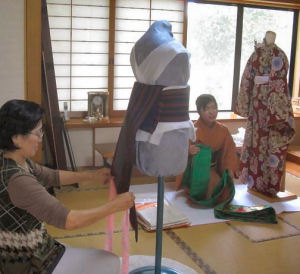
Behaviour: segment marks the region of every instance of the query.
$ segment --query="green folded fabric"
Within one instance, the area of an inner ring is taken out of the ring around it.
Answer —
[[[251,206],[233,205],[219,206],[219,205],[214,208],[214,213],[216,218],[225,219],[230,219],[248,222],[271,223],[277,224],[275,209],[267,205],[257,206]]]
[[[197,145],[201,149],[198,153],[192,157],[189,157],[187,167],[183,176],[182,185],[188,188],[189,190],[190,199],[196,203],[208,207],[214,207],[214,213],[216,218],[225,219],[231,219],[249,222],[272,223],[277,223],[275,210],[271,207],[266,205],[260,206],[229,205],[233,199],[235,194],[235,190],[233,181],[229,174],[228,170],[225,170],[219,183],[215,186],[209,199],[206,199],[206,195],[210,179],[211,150],[209,146]],[[217,202],[224,189],[228,187],[230,194],[227,200],[219,204]]]

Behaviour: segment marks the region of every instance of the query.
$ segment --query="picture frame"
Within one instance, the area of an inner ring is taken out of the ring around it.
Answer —
[[[107,117],[108,115],[108,92],[101,92],[94,91],[92,92],[88,92],[88,116],[96,118],[98,120],[101,118]]]

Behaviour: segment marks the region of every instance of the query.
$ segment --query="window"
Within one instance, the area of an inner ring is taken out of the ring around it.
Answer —
[[[63,110],[63,103],[67,101],[70,111],[85,111],[88,109],[87,102],[87,93],[90,91],[107,91],[108,73],[108,60],[109,16],[109,0],[48,0],[47,4],[53,55],[59,104],[60,110]]]
[[[229,111],[233,109],[233,100],[237,95],[239,87],[239,82],[248,59],[254,50],[254,40],[261,43],[265,35],[266,31],[271,30],[277,33],[276,44],[284,50],[288,58],[291,58],[292,35],[294,18],[296,12],[269,8],[249,7],[242,5],[210,4],[204,3],[196,3],[188,2],[188,14],[187,47],[191,54],[191,75],[189,83],[191,87],[190,102],[190,111],[196,111],[195,101],[198,95],[202,93],[211,93],[216,97],[220,110]],[[240,65],[240,70],[234,69]]]
[[[276,44],[284,50],[289,58],[294,55],[292,43],[296,43],[292,33],[296,25],[295,20],[297,12],[285,9],[257,7],[235,4],[210,3],[201,1],[171,0],[47,0],[50,29],[58,95],[60,109],[63,110],[64,102],[68,102],[70,112],[87,112],[88,91],[109,91],[109,116],[119,116],[123,114],[127,107],[132,87],[135,80],[130,65],[130,53],[134,44],[145,32],[155,20],[168,20],[172,25],[172,30],[176,39],[182,43],[187,38],[187,47],[191,54],[191,75],[189,83],[191,87],[190,102],[190,110],[195,112],[195,101],[197,96],[202,93],[212,93],[217,99],[220,110],[231,111],[234,99],[238,92],[240,78],[247,60],[252,52],[255,40],[261,42],[267,29],[277,32]]]
[[[190,99],[190,110],[196,110],[195,100],[201,93],[209,93],[214,95],[218,101],[219,109],[231,109],[231,95],[233,82],[234,60],[234,55],[236,32],[237,6],[226,6],[207,4],[199,4],[189,3],[188,8],[188,24],[187,47],[191,54],[191,75],[189,83],[191,88]]]
[[[241,75],[248,59],[253,51],[254,40],[261,42],[267,30],[273,30],[276,34],[276,39],[275,43],[283,50],[289,59],[291,55],[292,35],[293,25],[293,20],[294,14],[290,11],[274,10],[268,9],[244,8],[243,29],[242,43],[241,66]]]
[[[87,101],[89,91],[108,91],[112,94],[111,101],[110,116],[118,115],[118,112],[126,110],[133,84],[135,80],[130,65],[130,53],[134,44],[145,32],[155,20],[167,20],[172,24],[172,28],[175,38],[182,42],[183,37],[184,1],[180,0],[104,0],[47,0],[48,11],[51,39],[55,70],[59,104],[61,112],[66,101],[71,112],[84,111],[88,110]],[[114,9],[112,13],[110,9]]]
[[[141,0],[137,1],[133,0],[116,0],[115,39],[114,72],[114,87],[113,110],[126,110],[128,103],[132,87],[135,80],[130,64],[130,53],[134,44],[147,30],[154,21],[159,20],[168,20],[172,25],[172,29],[175,39],[182,42],[183,38],[184,5],[184,1],[178,0],[177,1],[171,0]]]

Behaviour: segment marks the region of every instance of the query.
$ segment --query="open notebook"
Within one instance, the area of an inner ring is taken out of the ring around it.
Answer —
[[[136,206],[138,221],[146,231],[156,231],[157,211],[157,202],[146,202],[144,203],[140,203],[136,204]],[[164,204],[163,225],[163,229],[169,229],[178,227],[189,226],[190,222],[186,216],[181,212],[175,206],[171,204],[166,200],[164,200]]]

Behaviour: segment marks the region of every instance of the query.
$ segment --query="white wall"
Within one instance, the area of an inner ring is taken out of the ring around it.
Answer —
[[[121,127],[116,127],[114,128],[100,128],[96,129],[95,139],[95,143],[99,144],[106,143],[117,143]],[[95,158],[95,165],[97,166],[99,166],[103,165],[103,160],[99,153],[97,152],[96,151]]]
[[[11,99],[24,99],[24,89],[25,91],[24,82],[24,49],[25,45],[24,40],[24,0],[0,0],[0,95],[0,105]]]
[[[68,131],[73,152],[76,166],[80,167],[83,166],[91,166],[93,165],[92,160],[93,151],[92,138],[92,129],[68,129]],[[67,155],[67,159],[68,161],[68,157]]]
[[[93,140],[92,129],[88,128],[86,129],[69,129],[68,131],[73,152],[75,160],[76,166],[80,167],[85,166],[93,166]],[[113,128],[99,128],[95,130],[95,143],[99,144],[104,143],[112,143],[117,142],[120,130],[120,127]],[[95,154],[95,166],[103,166],[103,160],[97,151]]]

